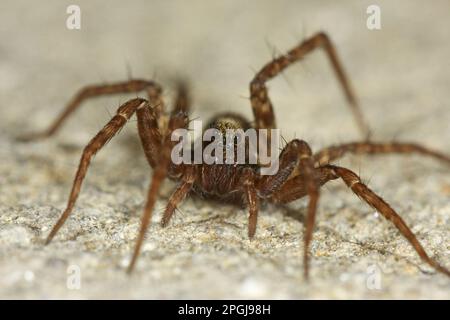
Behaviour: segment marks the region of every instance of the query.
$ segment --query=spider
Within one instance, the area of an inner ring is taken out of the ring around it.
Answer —
[[[161,185],[166,178],[178,181],[178,185],[170,197],[161,221],[161,226],[167,226],[176,208],[188,194],[193,193],[205,198],[248,206],[248,238],[253,238],[256,231],[259,206],[263,202],[285,204],[307,196],[309,200],[306,215],[303,258],[304,276],[308,279],[309,261],[309,247],[312,237],[321,186],[332,180],[340,179],[362,200],[390,221],[409,242],[422,260],[438,271],[450,276],[450,271],[428,255],[412,231],[391,206],[361,181],[358,175],[346,168],[331,163],[347,154],[383,154],[396,153],[425,155],[449,164],[450,157],[415,143],[383,142],[373,142],[369,137],[370,131],[337,54],[334,46],[327,34],[319,32],[303,41],[285,54],[276,57],[259,71],[250,83],[250,100],[254,118],[253,126],[241,116],[229,113],[219,114],[211,120],[210,127],[221,129],[225,127],[268,129],[276,128],[275,116],[266,83],[284,70],[316,49],[321,48],[325,51],[363,137],[360,141],[331,146],[314,153],[306,141],[295,139],[285,144],[279,155],[279,170],[273,175],[261,175],[259,165],[233,164],[173,164],[170,155],[175,142],[171,140],[171,133],[180,128],[188,128],[189,122],[190,99],[187,84],[179,82],[172,112],[165,112],[161,86],[153,81],[134,79],[118,83],[86,86],[75,95],[60,115],[47,130],[29,135],[25,140],[33,140],[52,136],[69,116],[87,99],[109,94],[146,92],[148,99],[134,98],[120,105],[115,115],[84,148],[66,208],[47,237],[46,244],[51,241],[72,212],[92,158],[128,121],[136,113],[139,137],[147,160],[153,170],[139,232],[133,254],[127,269],[129,273],[134,269],[151,218]]]

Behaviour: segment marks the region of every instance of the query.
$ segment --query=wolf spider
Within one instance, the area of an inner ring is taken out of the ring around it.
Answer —
[[[93,85],[85,87],[76,94],[62,113],[46,131],[28,136],[28,141],[52,136],[85,99],[111,94],[147,92],[148,99],[134,98],[121,105],[114,116],[84,148],[66,208],[46,239],[46,245],[50,242],[72,212],[92,157],[125,125],[132,115],[136,113],[138,132],[147,161],[154,171],[150,183],[139,233],[132,258],[128,267],[128,273],[133,270],[151,218],[161,185],[166,177],[180,182],[170,197],[161,222],[162,226],[167,226],[176,208],[189,193],[193,192],[207,198],[247,205],[249,210],[248,225],[248,235],[250,239],[255,235],[259,203],[264,201],[279,204],[292,202],[305,196],[309,197],[304,238],[304,276],[308,276],[309,247],[315,222],[320,187],[331,180],[340,179],[361,199],[391,221],[424,261],[438,271],[450,276],[450,271],[428,255],[412,231],[390,205],[363,183],[357,174],[346,168],[330,163],[349,153],[364,154],[415,153],[431,157],[450,164],[450,157],[414,143],[399,143],[395,142],[379,143],[369,140],[369,129],[336,53],[334,46],[327,35],[321,32],[307,39],[283,55],[275,58],[256,74],[250,84],[250,100],[254,116],[254,129],[276,129],[275,115],[266,85],[267,81],[275,77],[292,64],[300,60],[306,55],[318,48],[324,49],[345,95],[358,126],[364,137],[361,141],[332,146],[313,153],[307,142],[297,139],[286,144],[279,155],[279,171],[273,175],[260,175],[260,166],[243,165],[203,164],[198,165],[188,164],[175,165],[171,160],[170,153],[175,144],[170,138],[175,129],[188,127],[188,112],[191,107],[187,87],[180,83],[173,109],[170,113],[165,113],[161,87],[156,82],[136,79],[113,84]],[[230,114],[220,114],[211,121],[212,127],[249,128],[250,124],[241,116]]]

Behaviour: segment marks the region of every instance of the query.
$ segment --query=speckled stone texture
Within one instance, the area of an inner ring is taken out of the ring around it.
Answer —
[[[120,103],[133,95],[102,98],[85,104],[53,139],[29,144],[16,143],[16,135],[45,128],[78,89],[85,84],[126,79],[130,69],[133,77],[151,78],[163,83],[169,103],[173,92],[173,79],[181,76],[190,80],[194,102],[193,116],[206,120],[219,110],[237,111],[251,118],[247,85],[257,69],[272,58],[273,52],[283,52],[317,30],[325,30],[335,43],[373,129],[375,140],[416,141],[450,154],[450,71],[448,60],[450,53],[450,2],[441,0],[425,5],[420,1],[377,1],[382,11],[382,30],[370,32],[366,27],[366,8],[373,1],[348,1],[340,5],[335,1],[157,1],[109,2],[77,1],[82,11],[82,30],[69,32],[65,26],[67,2],[61,1],[2,1],[0,13],[0,212],[0,298],[267,298],[271,299],[324,298],[450,298],[450,280],[424,264],[398,231],[350,192],[341,182],[331,182],[323,189],[312,246],[311,279],[307,283],[302,276],[302,241],[306,199],[284,207],[262,207],[255,240],[248,241],[246,210],[191,198],[184,201],[169,227],[163,229],[157,224],[174,183],[165,183],[135,273],[130,277],[124,273],[133,248],[151,171],[147,165],[138,142],[134,120],[95,157],[74,213],[48,247],[42,242],[64,207],[83,146],[107,121]],[[338,161],[356,171],[403,216],[431,255],[450,268],[450,167],[416,156],[352,157]],[[330,144],[358,140],[358,132],[324,54],[316,52],[269,84],[280,127],[285,138],[302,137],[316,150]],[[75,277],[79,270],[81,278],[79,289]]]

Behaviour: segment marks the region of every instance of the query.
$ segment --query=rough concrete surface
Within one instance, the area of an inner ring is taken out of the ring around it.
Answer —
[[[135,274],[127,277],[125,269],[135,242],[150,172],[138,142],[134,120],[96,156],[73,214],[50,245],[44,247],[43,240],[64,208],[83,146],[103,126],[120,103],[133,96],[115,96],[86,103],[52,139],[26,144],[14,141],[19,134],[45,128],[78,89],[88,83],[121,81],[129,76],[156,79],[164,85],[168,102],[173,92],[173,78],[184,77],[190,80],[194,102],[192,117],[207,119],[218,110],[232,110],[251,117],[247,86],[254,73],[277,52],[282,52],[318,30],[325,30],[332,38],[378,140],[416,141],[450,154],[450,64],[449,1],[376,1],[381,8],[382,30],[371,31],[366,28],[367,8],[373,1],[169,1],[77,1],[82,13],[81,30],[66,30],[66,8],[73,1],[2,1],[0,8],[0,298],[16,298],[267,298],[272,299],[343,298],[450,298],[450,279],[426,266],[398,231],[350,192],[340,181],[331,182],[323,189],[312,246],[311,279],[307,283],[302,276],[302,240],[306,199],[284,207],[265,206],[261,211],[255,241],[247,240],[247,212],[239,208],[187,198],[169,227],[163,229],[157,224],[174,183],[165,183]],[[450,268],[450,170],[446,165],[416,156],[351,157],[338,162],[356,171],[401,214],[431,255]],[[323,52],[313,54],[269,84],[280,127],[285,138],[300,137],[310,142],[315,151],[327,145],[360,139],[355,125]],[[79,272],[82,285],[77,289],[75,277]]]

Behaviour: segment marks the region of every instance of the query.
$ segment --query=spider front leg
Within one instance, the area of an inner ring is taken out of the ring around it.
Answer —
[[[257,221],[259,206],[259,200],[257,194],[257,190],[255,187],[255,175],[252,169],[248,168],[245,168],[242,177],[242,184],[245,196],[249,210],[248,233],[249,240],[253,238],[255,234],[257,225]]]
[[[314,167],[314,163],[311,149],[307,143],[303,141],[300,141],[299,166],[299,171],[303,173],[306,190],[309,197],[307,212],[306,226],[305,230],[304,239],[304,275],[306,279],[308,278],[309,266],[309,246],[312,239],[312,234],[314,229],[315,219],[317,211],[317,206],[320,194],[318,182],[315,176]]]
[[[160,100],[160,95],[155,95],[151,101],[157,102],[158,101],[162,101],[157,105],[153,105],[152,107],[140,108],[137,110],[138,130],[145,155],[151,167],[155,168],[157,164],[159,155],[163,140],[162,136],[167,129],[167,118],[165,114],[162,114],[160,106],[164,105],[162,100]],[[180,113],[186,116],[190,109],[190,99],[187,85],[180,80],[177,85],[177,90],[174,107],[170,114],[175,117],[179,113]]]
[[[178,85],[178,91],[175,104],[170,116],[168,124],[164,130],[163,137],[161,132],[163,128],[157,131],[153,129],[153,126],[158,124],[157,118],[153,117],[150,109],[146,108],[138,112],[138,126],[142,142],[147,158],[154,169],[154,172],[149,186],[145,208],[141,220],[141,224],[139,233],[134,250],[127,272],[131,273],[137,261],[146,232],[150,223],[153,210],[159,191],[161,185],[169,172],[178,176],[183,176],[183,180],[180,186],[171,197],[165,215],[167,222],[170,220],[172,206],[174,211],[177,204],[182,200],[192,187],[193,180],[195,177],[195,167],[190,167],[178,166],[177,168],[171,167],[171,152],[176,143],[170,139],[173,131],[180,128],[187,128],[189,123],[187,111],[189,110],[190,104],[187,88],[181,81]],[[162,137],[160,144],[155,144],[154,140],[158,137]],[[164,224],[164,217],[162,222]]]
[[[46,245],[50,242],[64,223],[71,213],[80,192],[81,186],[86,174],[92,158],[114,135],[120,131],[120,130],[127,122],[137,109],[147,106],[148,102],[145,99],[137,98],[128,101],[119,107],[116,114],[105,126],[88,144],[83,151],[79,166],[75,177],[69,199],[65,210],[57,222],[52,229],[46,240]]]
[[[258,186],[260,196],[268,198],[272,201],[279,194],[285,194],[280,190],[286,190],[285,185],[289,183],[288,177],[292,174],[296,175],[296,172],[300,172],[302,176],[302,186],[304,187],[305,195],[309,195],[309,200],[307,212],[306,227],[304,239],[304,274],[306,279],[308,277],[309,265],[309,246],[312,236],[319,197],[319,188],[321,181],[316,176],[311,148],[305,141],[296,139],[289,142],[285,147],[280,155],[280,169],[276,175],[262,177]]]
[[[299,45],[290,50],[286,54],[276,58],[261,69],[250,83],[251,103],[256,123],[255,125],[257,129],[263,128],[268,129],[276,127],[275,116],[266,85],[267,81],[275,77],[292,64],[301,60],[304,56],[318,48],[323,48],[327,54],[336,75],[344,91],[345,95],[353,113],[358,126],[364,138],[368,138],[370,134],[369,126],[364,118],[356,98],[349,81],[339,60],[333,44],[329,38],[325,33],[321,32],[304,41]]]
[[[147,230],[150,222],[153,210],[161,185],[168,173],[171,162],[171,152],[176,143],[177,142],[171,140],[171,136],[173,131],[180,128],[186,128],[188,123],[188,118],[185,112],[172,113],[172,114],[169,120],[168,127],[162,142],[157,164],[154,171],[147,194],[147,200],[141,220],[141,224],[139,234],[136,243],[132,258],[126,272],[131,273],[135,265]]]
[[[72,98],[63,111],[45,131],[29,134],[20,137],[17,139],[24,141],[31,141],[49,137],[55,134],[65,121],[74,111],[78,109],[85,100],[96,97],[115,94],[139,92],[145,90],[148,95],[150,103],[155,107],[155,111],[159,114],[163,111],[163,102],[161,98],[161,87],[156,83],[152,81],[136,79],[112,84],[89,85],[83,88]]]
[[[299,140],[293,140],[285,146],[279,156],[279,167],[277,172],[273,175],[261,175],[256,177],[250,168],[246,168],[243,173],[239,184],[243,186],[243,190],[249,209],[249,214],[248,235],[250,239],[254,237],[256,231],[258,210],[259,198],[268,199],[280,189],[294,171],[299,162],[300,147],[301,143]]]
[[[186,196],[191,190],[193,186],[196,176],[197,170],[195,166],[191,165],[186,165],[182,176],[183,176],[181,183],[177,187],[170,197],[161,221],[161,226],[166,227],[172,217],[174,212],[178,205],[178,204],[182,202]]]

